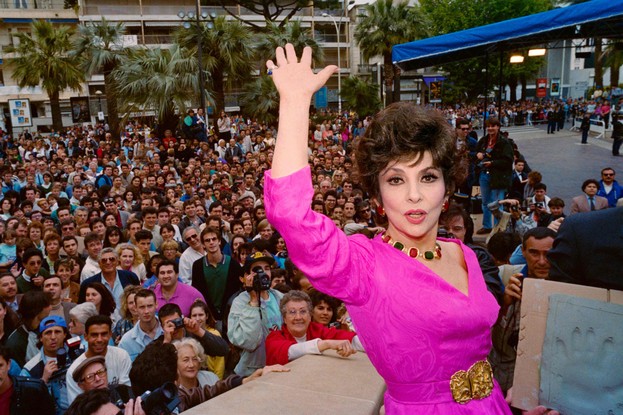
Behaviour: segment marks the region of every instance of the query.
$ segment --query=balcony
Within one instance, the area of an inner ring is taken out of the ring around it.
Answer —
[[[77,20],[77,16],[75,10],[71,8],[65,8],[65,0],[0,0],[0,14],[3,20],[10,23],[10,19],[43,19],[41,18],[63,20],[68,19]]]

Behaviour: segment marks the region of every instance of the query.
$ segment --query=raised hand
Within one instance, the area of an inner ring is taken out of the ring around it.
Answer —
[[[316,91],[325,84],[328,79],[338,68],[334,65],[330,65],[321,70],[318,74],[314,74],[311,68],[312,58],[312,52],[310,47],[305,47],[299,62],[296,53],[292,44],[286,44],[285,49],[279,46],[276,51],[276,64],[271,60],[266,61],[266,65],[270,73],[272,73],[273,80],[282,100],[286,99],[308,99],[303,105],[308,105],[312,95]]]

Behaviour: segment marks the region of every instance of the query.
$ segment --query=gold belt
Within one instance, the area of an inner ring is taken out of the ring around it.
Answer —
[[[452,375],[450,382],[450,387],[453,398],[458,404],[465,404],[474,399],[482,399],[489,396],[493,389],[493,375],[491,366],[487,360],[482,360],[475,363],[466,371],[458,371]]]

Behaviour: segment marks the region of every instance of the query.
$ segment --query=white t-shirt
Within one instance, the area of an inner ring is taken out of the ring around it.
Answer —
[[[105,358],[108,380],[110,385],[119,384],[123,384],[130,386],[129,374],[132,364],[129,354],[123,349],[113,346],[108,346]],[[67,371],[66,379],[68,394],[68,404],[70,405],[78,395],[83,392],[74,380],[72,376],[75,369],[78,365],[86,359],[86,353],[82,353],[72,364]]]

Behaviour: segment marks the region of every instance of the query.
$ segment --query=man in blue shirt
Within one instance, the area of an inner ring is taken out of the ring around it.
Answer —
[[[601,174],[602,178],[599,182],[599,189],[596,195],[604,197],[608,200],[608,206],[612,208],[612,207],[616,207],[617,201],[618,199],[623,197],[623,188],[615,179],[615,169],[608,167],[602,169]]]
[[[127,351],[132,361],[144,350],[147,345],[159,337],[164,333],[159,321],[156,317],[157,305],[156,295],[150,290],[144,289],[135,294],[135,301],[139,314],[139,322],[129,331],[123,336],[118,346]]]

